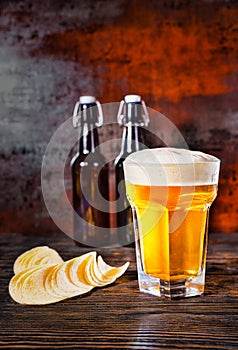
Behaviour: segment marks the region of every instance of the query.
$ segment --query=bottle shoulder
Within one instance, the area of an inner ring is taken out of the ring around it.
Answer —
[[[78,163],[84,160],[85,160],[86,156],[85,154],[82,154],[78,152],[72,157],[70,164],[72,166],[73,166]]]
[[[128,152],[123,152],[123,151],[119,153],[117,157],[116,157],[114,161],[114,165],[115,167],[121,165],[126,158],[129,154]]]
[[[95,163],[104,165],[105,163],[106,165],[106,160],[104,156],[99,152],[88,153],[86,154],[77,152],[72,158],[70,164],[71,166],[75,166],[85,161],[86,162],[90,164]]]

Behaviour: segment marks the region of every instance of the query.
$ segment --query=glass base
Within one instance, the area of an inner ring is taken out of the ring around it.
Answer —
[[[139,288],[141,292],[148,293],[160,297],[166,297],[171,299],[175,298],[179,298],[199,296],[204,293],[205,277],[205,271],[201,271],[199,275],[195,277],[191,277],[187,279],[184,279],[172,281],[167,281],[147,275],[143,271],[139,271],[138,276],[139,284]]]

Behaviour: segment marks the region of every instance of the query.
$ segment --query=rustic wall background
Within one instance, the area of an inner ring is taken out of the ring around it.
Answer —
[[[238,131],[238,1],[226,0],[214,0],[188,1],[182,0],[148,1],[144,0],[54,1],[0,1],[0,128],[1,194],[0,232],[52,232],[58,229],[51,220],[44,205],[41,191],[40,176],[42,158],[49,139],[59,125],[70,116],[75,101],[81,94],[94,94],[103,103],[121,100],[126,93],[140,93],[148,105],[166,115],[181,131],[190,147],[216,155],[222,160],[219,195],[212,210],[210,230],[214,232],[232,232],[238,229],[237,189],[238,177],[238,161],[237,157]]]

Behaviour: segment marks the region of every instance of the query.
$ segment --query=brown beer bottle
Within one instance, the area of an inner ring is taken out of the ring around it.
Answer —
[[[79,128],[79,140],[78,151],[71,161],[72,180],[74,219],[74,239],[77,244],[82,246],[99,247],[109,246],[110,231],[109,208],[109,188],[108,184],[109,170],[104,157],[100,151],[98,129],[103,123],[103,118],[101,105],[94,96],[81,96],[74,109],[73,122],[74,126]]]
[[[118,236],[118,240],[121,245],[134,246],[134,231],[132,221],[132,215],[130,206],[126,196],[123,168],[123,162],[128,155],[136,151],[146,148],[146,131],[145,127],[149,124],[149,118],[145,104],[139,95],[126,95],[122,101],[121,101],[117,117],[119,125],[123,127],[121,150],[114,163],[115,169],[116,195],[116,221]]]

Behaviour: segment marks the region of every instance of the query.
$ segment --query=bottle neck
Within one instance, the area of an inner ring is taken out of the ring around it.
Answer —
[[[145,141],[144,130],[142,126],[146,124],[143,118],[142,111],[142,106],[141,102],[134,102],[132,103],[125,103],[125,114],[123,122],[124,126],[122,137],[121,153],[129,154],[136,151],[141,150],[144,146]]]
[[[79,133],[80,131],[79,146],[79,153],[82,154],[94,153],[99,145],[99,140],[97,126],[96,127],[98,120],[96,110],[96,106],[95,104],[91,104],[86,106],[82,106],[81,113],[80,124]]]
[[[134,125],[143,125],[144,124],[144,120],[142,114],[142,105],[139,101],[139,103],[135,102],[136,103],[126,103],[125,110],[125,118],[124,123],[126,124],[130,123]]]
[[[79,150],[79,153],[82,154],[86,154],[93,153],[95,152],[97,147],[99,147],[99,140],[97,128],[96,129],[95,125],[89,125],[86,123],[84,123],[80,128]]]
[[[129,154],[140,150],[144,148],[145,140],[144,130],[141,126],[130,124],[128,124],[124,126],[123,130],[121,148],[121,153],[124,153]]]

